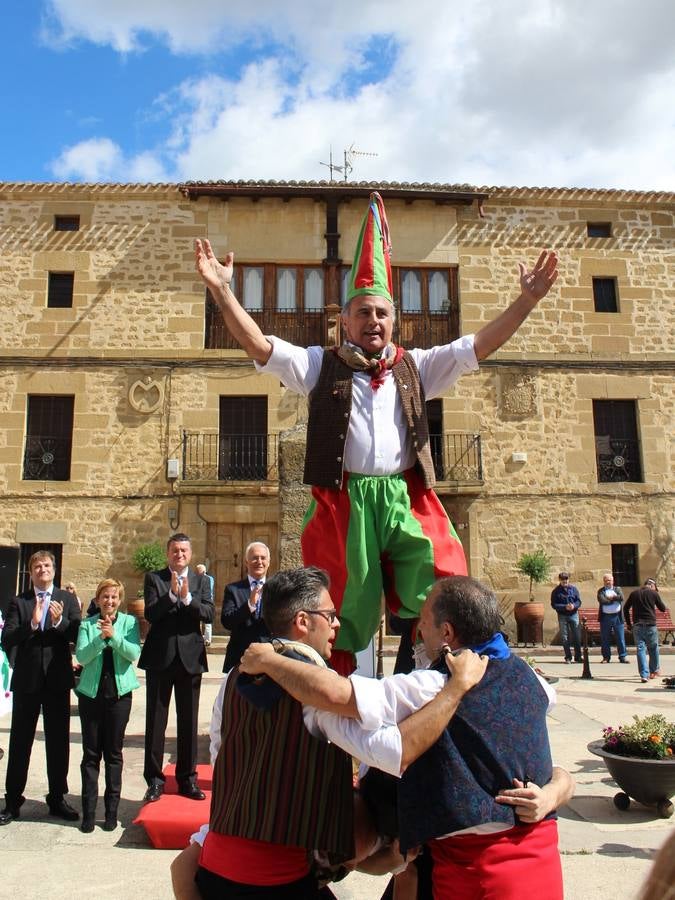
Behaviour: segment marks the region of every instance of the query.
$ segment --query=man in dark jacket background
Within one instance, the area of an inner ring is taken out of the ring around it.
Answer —
[[[146,574],[144,586],[145,615],[150,627],[139,661],[139,667],[146,670],[146,686],[147,696],[144,775],[148,785],[144,800],[150,802],[158,800],[164,789],[163,760],[165,737],[171,693],[175,690],[177,726],[177,748],[176,777],[179,793],[191,799],[200,800],[206,797],[197,785],[197,730],[199,701],[202,673],[208,671],[205,647],[201,632],[201,623],[212,623],[214,608],[208,579],[188,568],[192,553],[190,538],[185,534],[177,533],[170,537],[167,546],[168,568]]]
[[[637,653],[638,672],[643,683],[655,678],[660,674],[659,665],[659,643],[655,612],[656,608],[665,613],[666,607],[658,592],[655,580],[649,577],[642,587],[631,592],[624,606],[623,611],[627,628],[633,632]],[[647,665],[647,653],[649,657],[649,665]]]
[[[568,572],[559,572],[559,584],[551,593],[551,605],[557,613],[561,639],[564,649],[565,663],[572,663],[572,655],[571,644],[574,648],[574,661],[578,663],[582,662],[579,627],[579,618],[578,611],[581,605],[581,600],[578,590],[575,585],[570,584],[570,577]]]

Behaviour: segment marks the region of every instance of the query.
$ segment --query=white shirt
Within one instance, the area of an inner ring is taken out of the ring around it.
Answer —
[[[304,724],[313,736],[333,742],[366,765],[376,767],[397,777],[401,775],[402,744],[398,723],[420,709],[436,696],[446,682],[446,676],[433,670],[420,670],[405,674],[392,675],[380,680],[357,675],[350,675],[360,719],[351,719],[303,705]],[[214,704],[210,728],[210,744],[211,762],[214,763],[220,746],[223,695],[227,678],[226,674]],[[546,681],[536,675],[547,694],[549,711],[556,702],[555,692]]]
[[[363,372],[354,372],[353,379],[352,406],[345,445],[344,465],[345,471],[368,475],[388,475],[400,473],[411,467],[415,461],[415,452],[408,432],[400,398],[391,370],[387,370],[381,387],[376,391],[372,390],[370,374]],[[441,396],[464,374],[478,369],[472,334],[447,344],[426,350],[414,349],[409,351],[417,366],[426,399]],[[323,347],[300,348],[274,336],[265,336],[272,344],[272,354],[266,365],[254,364],[260,373],[275,375],[289,390],[307,397],[318,382],[323,357]]]

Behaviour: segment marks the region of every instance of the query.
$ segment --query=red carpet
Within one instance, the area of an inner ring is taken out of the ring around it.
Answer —
[[[197,765],[197,775],[199,787],[206,793],[206,800],[194,801],[178,795],[175,777],[175,765],[166,766],[163,773],[166,779],[164,793],[158,801],[144,804],[134,820],[134,824],[143,825],[155,849],[182,849],[187,846],[190,836],[209,820],[212,780],[212,769],[210,765]]]

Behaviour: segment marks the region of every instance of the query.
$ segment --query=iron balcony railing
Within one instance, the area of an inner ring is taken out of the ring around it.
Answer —
[[[184,481],[265,481],[278,479],[278,464],[277,435],[257,435],[253,434],[233,435],[226,435],[214,433],[193,433],[183,432],[183,456],[182,477]]]
[[[275,335],[298,346],[325,346],[328,342],[329,317],[324,309],[310,310],[299,310],[293,309],[248,311],[264,333]],[[414,348],[424,349],[450,342],[458,336],[447,312],[436,314],[417,312],[398,312],[393,335],[394,341],[407,349]],[[205,349],[240,349],[239,344],[235,341],[226,327],[216,306],[207,306]]]
[[[447,432],[443,434],[430,434],[430,447],[437,481],[471,484],[483,484],[483,478],[481,444],[481,438],[479,434],[458,432]]]
[[[70,479],[71,454],[71,441],[69,437],[58,437],[38,435],[28,435],[26,441],[23,463],[23,480],[57,480],[64,481]]]

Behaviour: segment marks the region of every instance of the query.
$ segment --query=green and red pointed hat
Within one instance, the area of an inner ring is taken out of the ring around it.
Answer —
[[[356,247],[346,297],[347,303],[355,297],[365,295],[375,295],[383,297],[393,303],[393,293],[391,263],[391,246],[388,223],[383,201],[379,193],[373,192],[370,196],[369,206],[364,217]]]

